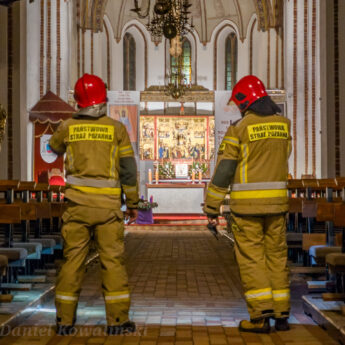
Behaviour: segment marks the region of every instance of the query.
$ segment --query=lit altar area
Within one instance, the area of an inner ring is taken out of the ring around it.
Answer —
[[[193,86],[183,96],[176,100],[166,94],[158,87],[152,87],[141,93],[141,105],[139,131],[139,155],[141,167],[141,190],[146,189],[146,199],[152,198],[159,206],[152,211],[157,214],[201,214],[205,189],[211,175],[214,163],[215,141],[214,93],[198,86]]]

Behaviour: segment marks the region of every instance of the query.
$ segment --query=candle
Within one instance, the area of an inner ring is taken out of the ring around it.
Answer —
[[[159,174],[158,169],[156,169],[155,174],[155,179],[157,185],[159,181]]]
[[[149,184],[152,184],[152,170],[150,169],[149,168],[148,175]]]
[[[201,183],[202,179],[202,173],[203,172],[199,171],[199,177],[198,175],[199,183]]]
[[[193,169],[192,174],[192,183],[196,182],[195,181],[195,172]]]

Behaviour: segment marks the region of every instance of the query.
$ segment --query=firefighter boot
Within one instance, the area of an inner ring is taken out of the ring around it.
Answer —
[[[267,316],[267,318],[256,320],[249,320],[251,321],[243,320],[241,321],[239,326],[239,330],[242,332],[264,333],[269,333],[270,331],[270,326],[269,319]]]
[[[290,330],[290,327],[288,322],[288,318],[276,318],[275,321],[275,329],[278,331],[286,331]]]
[[[108,326],[107,329],[107,334],[110,335],[115,335],[126,334],[135,332],[136,328],[136,326],[134,322],[130,321],[127,321],[117,326]]]

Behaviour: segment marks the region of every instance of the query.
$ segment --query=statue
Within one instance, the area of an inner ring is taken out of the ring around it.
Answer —
[[[5,129],[6,125],[7,115],[5,110],[4,108],[0,103],[0,152],[1,150],[1,144],[5,133]]]

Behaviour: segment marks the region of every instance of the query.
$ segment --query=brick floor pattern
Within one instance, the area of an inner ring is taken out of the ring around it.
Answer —
[[[165,345],[169,344],[184,345],[197,345],[246,344],[250,345],[269,344],[281,345],[286,344],[314,345],[319,344],[338,344],[326,332],[317,326],[302,313],[300,296],[295,292],[293,299],[293,310],[291,318],[292,328],[289,332],[272,332],[268,335],[261,335],[239,332],[237,327],[240,320],[248,317],[241,291],[241,285],[232,247],[228,241],[218,241],[203,228],[179,230],[170,228],[163,231],[149,231],[132,229],[128,231],[126,238],[127,264],[132,295],[130,317],[137,323],[138,329],[134,335],[116,336],[107,337],[104,333],[105,318],[98,261],[92,264],[87,269],[78,310],[78,319],[76,333],[72,336],[65,337],[57,336],[54,331],[55,313],[53,298],[29,315],[23,323],[0,339],[0,345],[75,345],[90,344],[119,345]]]

